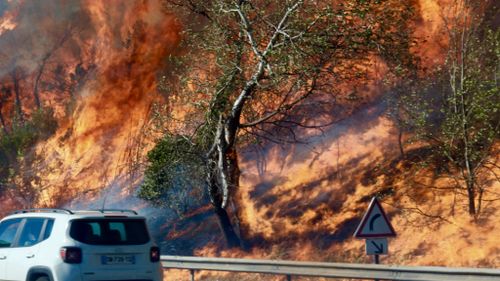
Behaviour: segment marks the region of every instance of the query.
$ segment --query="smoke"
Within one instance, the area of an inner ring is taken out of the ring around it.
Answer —
[[[82,3],[80,8],[89,20],[86,24],[92,26],[93,33],[77,38],[81,48],[80,57],[85,71],[92,69],[92,79],[86,79],[84,84],[80,86],[79,95],[75,109],[52,138],[38,146],[37,152],[45,157],[43,176],[46,191],[44,199],[45,204],[50,205],[75,197],[83,191],[97,190],[107,187],[108,183],[127,173],[132,151],[146,121],[152,101],[157,101],[155,71],[161,67],[164,57],[174,49],[179,39],[178,28],[173,19],[160,13],[157,2],[120,2],[115,5],[108,6],[101,2],[89,1]],[[62,197],[54,196],[62,192]],[[68,190],[67,185],[72,185]]]
[[[274,258],[341,261],[350,260],[363,261],[362,242],[350,239],[370,197],[375,194],[393,194],[406,183],[396,164],[386,163],[399,155],[394,124],[384,115],[388,105],[383,99],[390,89],[384,83],[390,70],[380,57],[373,56],[368,85],[362,87],[350,84],[338,85],[343,97],[330,113],[335,122],[330,126],[314,132],[306,131],[307,141],[284,147],[270,143],[245,147],[240,152],[241,181],[235,200],[243,240],[253,248],[249,251],[225,250],[217,219],[208,203],[186,201],[186,213],[181,216],[171,209],[155,208],[136,198],[135,193],[141,181],[144,154],[155,144],[144,136],[152,104],[162,98],[157,93],[157,70],[165,67],[164,58],[176,52],[181,35],[181,28],[174,16],[163,12],[160,1],[0,1],[0,76],[4,79],[16,68],[23,68],[27,75],[23,82],[25,110],[32,110],[31,92],[34,76],[48,53],[41,96],[45,105],[59,108],[60,125],[54,136],[36,146],[36,152],[42,159],[37,173],[41,180],[36,187],[43,192],[38,205],[96,209],[107,208],[134,209],[146,217],[155,237],[167,254],[250,256]],[[452,226],[425,227],[418,235],[413,236],[414,228],[404,224],[407,217],[414,218],[414,214],[401,215],[402,211],[384,204],[396,223],[404,225],[396,230],[405,234],[393,244],[402,253],[394,256],[393,263],[412,262],[404,259],[404,255],[419,258],[415,263],[427,263],[434,257],[437,263],[446,263],[439,248],[458,257],[464,253],[453,249],[453,236],[464,229],[472,237],[473,229],[461,218]],[[412,39],[419,42],[410,50],[419,57],[426,68],[433,68],[443,62],[447,41],[443,31],[442,15],[450,1],[446,0],[415,0],[416,20],[412,21]],[[498,248],[485,233],[499,231],[498,226],[486,224],[478,241],[487,241],[484,247],[469,239],[476,254],[470,261],[482,260],[484,264],[498,264],[498,260],[488,259],[487,254],[494,256]],[[436,229],[445,233],[450,240],[443,249],[427,241]],[[439,199],[448,202],[454,199],[432,197],[432,203],[439,206]],[[405,245],[408,237],[417,237],[414,246]],[[136,174],[130,174],[130,167],[137,168]],[[458,258],[451,260],[452,264],[461,264]],[[426,250],[430,259],[423,256]]]
[[[0,75],[2,76],[10,72],[16,67],[20,67],[29,73],[34,72],[47,54],[63,48],[62,44],[69,45],[63,50],[73,52],[72,57],[68,57],[64,58],[65,54],[61,51],[53,55],[52,61],[64,61],[64,59],[80,59],[74,55],[82,51],[76,37],[68,36],[67,40],[62,41],[66,33],[74,33],[70,35],[82,36],[92,33],[91,26],[83,24],[89,19],[78,1],[68,1],[62,6],[59,1],[48,0],[50,1],[16,1],[2,2],[5,9],[4,14],[1,20],[4,24],[0,24],[0,35],[1,61],[2,65]],[[5,22],[10,22],[10,27],[6,28]]]

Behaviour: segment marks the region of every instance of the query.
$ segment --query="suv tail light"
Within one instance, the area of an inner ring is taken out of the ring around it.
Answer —
[[[82,251],[80,248],[76,247],[62,247],[60,250],[60,255],[62,259],[65,263],[76,264],[78,264],[82,262]]]
[[[151,247],[150,252],[150,261],[153,262],[159,262],[160,258],[160,251],[159,247],[153,246],[155,247]]]

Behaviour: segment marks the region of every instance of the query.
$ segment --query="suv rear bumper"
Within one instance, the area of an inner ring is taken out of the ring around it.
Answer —
[[[107,271],[103,270],[99,271],[95,271],[94,274],[90,275],[83,273],[81,280],[84,281],[162,281],[163,279],[161,267],[157,270],[146,272],[139,272],[136,270],[125,270],[120,272],[112,271]]]
[[[163,274],[162,270],[159,265],[153,270],[149,272],[139,273],[135,270],[122,270],[119,274],[115,271],[97,271],[92,274],[86,274],[81,271],[79,264],[71,264],[61,263],[52,271],[53,275],[52,281],[163,281]]]

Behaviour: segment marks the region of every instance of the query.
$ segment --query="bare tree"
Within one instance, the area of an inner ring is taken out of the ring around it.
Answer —
[[[16,116],[18,118],[19,122],[23,123],[24,121],[24,114],[23,109],[22,96],[21,81],[25,79],[26,77],[26,73],[24,69],[23,68],[16,65],[16,67],[15,65],[10,73],[10,76],[12,81],[15,100],[15,104]]]
[[[10,97],[12,92],[11,92],[10,88],[3,86],[0,89],[0,123],[2,126],[3,132],[6,134],[8,134],[7,123],[7,121],[4,115],[3,111],[5,104],[6,106],[7,101]]]
[[[39,94],[39,88],[42,77],[49,61],[53,56],[56,51],[63,46],[66,41],[71,37],[74,26],[70,24],[63,32],[59,40],[55,41],[53,46],[50,47],[42,56],[38,64],[38,67],[35,74],[33,93],[33,95],[36,107],[40,110],[42,106]]]

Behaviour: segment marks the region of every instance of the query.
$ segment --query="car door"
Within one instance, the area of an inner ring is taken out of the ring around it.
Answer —
[[[41,241],[41,235],[45,220],[45,218],[25,218],[21,224],[21,228],[20,233],[12,246],[9,250],[7,257],[6,264],[7,269],[16,269],[14,270],[6,270],[6,279],[9,280],[22,281],[26,280],[29,269],[34,265],[34,261],[39,249],[38,241]]]
[[[38,244],[44,223],[46,219],[44,218],[25,218],[21,224],[19,234],[12,247],[10,248],[7,256],[6,265],[8,269],[13,268],[17,270],[7,270],[5,278],[8,280],[25,281],[29,270],[34,265],[33,263],[35,256],[38,252]]]
[[[5,278],[4,274],[5,276],[6,262],[6,252],[5,248],[0,248],[0,280],[4,280]]]
[[[18,218],[14,219],[5,220],[0,223],[0,280],[6,280],[7,276],[7,268],[8,270],[7,264],[8,258],[11,254],[10,252],[12,249],[13,244],[18,233],[19,232],[21,223],[22,223],[22,219]]]

